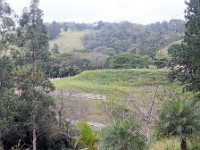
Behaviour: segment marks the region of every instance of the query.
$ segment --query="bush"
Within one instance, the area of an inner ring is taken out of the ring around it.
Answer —
[[[123,54],[119,54],[109,57],[107,60],[107,64],[109,68],[117,69],[120,68],[126,69],[137,68],[148,68],[150,64],[150,60],[148,56],[136,55],[137,54],[127,53],[121,53]]]
[[[127,121],[118,121],[117,123],[109,126],[103,129],[101,134],[100,145],[100,149],[119,150],[125,149],[129,150],[133,149],[134,150],[144,150],[146,145],[145,142],[145,138],[138,130],[136,125],[134,125],[134,123]]]

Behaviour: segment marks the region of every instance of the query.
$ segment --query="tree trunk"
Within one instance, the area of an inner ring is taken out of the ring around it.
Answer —
[[[32,132],[33,142],[33,150],[36,150],[37,149],[36,144],[37,146],[37,142],[36,127],[36,116],[35,114],[36,104],[34,91],[36,87],[35,88],[36,83],[35,78],[35,66],[36,68],[35,63],[35,48],[32,52],[32,70],[33,68],[32,73],[32,88],[33,100],[32,99],[33,108],[32,117],[33,121],[32,119],[33,123],[33,128]]]
[[[3,144],[1,136],[1,133],[0,135],[0,150],[3,150]]]
[[[33,150],[36,150],[37,149],[36,146],[37,137],[36,132],[36,126],[34,124],[33,130],[33,134],[32,132],[33,136]]]
[[[148,146],[151,142],[151,127],[150,123],[147,123],[147,136],[146,134],[147,140],[147,141]]]
[[[181,141],[181,150],[188,150],[187,147],[186,139],[182,138]]]

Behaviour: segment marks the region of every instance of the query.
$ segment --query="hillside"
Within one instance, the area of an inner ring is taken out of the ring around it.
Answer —
[[[122,70],[102,70],[86,71],[76,76],[72,77],[51,80],[57,89],[57,96],[62,90],[68,97],[69,95],[75,99],[80,100],[87,103],[84,104],[87,105],[87,110],[89,111],[89,115],[85,115],[85,120],[103,123],[109,121],[109,117],[108,117],[102,104],[102,100],[107,102],[111,102],[124,107],[131,110],[133,109],[132,104],[126,105],[127,101],[131,102],[129,103],[136,102],[139,106],[143,100],[145,103],[154,96],[157,86],[159,87],[158,90],[159,94],[157,96],[163,99],[165,99],[168,92],[172,92],[174,88],[175,89],[181,92],[181,88],[175,85],[169,84],[166,78],[167,72],[168,71],[162,70],[134,69]]]
[[[68,78],[63,78],[55,80],[52,81],[54,85],[55,85],[57,89],[70,88],[72,88],[78,90],[82,90],[92,92],[97,92],[107,94],[111,92],[109,91],[112,91],[114,87],[122,88],[139,87],[137,86],[152,85],[156,84],[159,82],[162,84],[167,84],[167,82],[165,78],[167,73],[167,71],[162,70],[158,70],[138,69],[124,69],[122,70],[100,70],[86,71],[76,76]]]
[[[56,39],[52,40],[49,42],[50,46],[51,49],[55,43],[59,46],[60,51],[65,52],[70,52],[74,50],[75,49],[83,49],[84,47],[81,39],[84,35],[84,34],[88,32],[89,31],[83,30],[85,31],[72,31],[70,30],[66,32],[63,30],[61,30],[61,32],[60,36]]]

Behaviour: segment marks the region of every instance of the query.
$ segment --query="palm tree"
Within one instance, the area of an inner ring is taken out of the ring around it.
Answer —
[[[199,102],[195,102],[191,100],[190,101],[176,100],[175,101],[171,101],[166,104],[161,111],[161,112],[158,125],[158,132],[162,135],[166,137],[170,137],[171,136],[180,138],[181,142],[180,147],[181,145],[181,150],[188,150],[187,147],[187,138],[191,136],[193,134],[199,131],[200,131],[200,110],[199,112],[200,107]]]
[[[142,135],[141,135],[137,129],[136,125],[135,125],[129,121],[118,121],[118,122],[103,129],[102,128],[102,133],[100,139],[100,149],[113,150],[144,150],[146,144],[145,143],[145,137]]]

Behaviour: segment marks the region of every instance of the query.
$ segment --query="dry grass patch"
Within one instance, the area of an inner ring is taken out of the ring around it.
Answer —
[[[58,45],[61,52],[70,52],[76,49],[84,49],[84,44],[83,46],[82,37],[85,36],[83,35],[89,31],[70,31],[64,32],[66,31],[62,30],[60,35],[61,36],[56,39],[52,40],[49,42],[50,46],[51,49],[55,43],[56,44]]]

